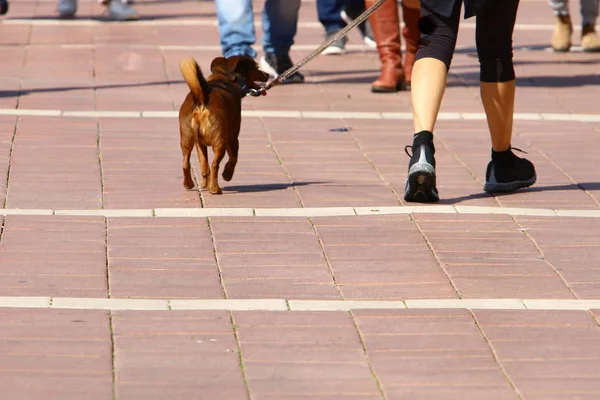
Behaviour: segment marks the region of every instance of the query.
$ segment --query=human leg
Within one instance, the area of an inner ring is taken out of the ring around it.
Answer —
[[[598,16],[599,8],[600,4],[599,0],[581,0],[582,30],[581,45],[584,51],[589,52],[595,52],[600,51],[600,39],[595,30],[595,26]]]
[[[371,85],[372,91],[380,93],[393,92],[404,90],[406,86],[405,77],[402,61],[401,43],[399,21],[398,6],[396,0],[388,0],[368,18],[376,41],[381,65],[381,70],[379,78]],[[376,0],[365,0],[365,6],[370,7],[377,2]]]
[[[554,50],[560,52],[569,51],[572,43],[571,38],[573,30],[569,10],[569,5],[568,0],[549,0],[549,3],[555,15],[556,19],[555,28],[552,35],[551,46]]]
[[[407,88],[411,88],[412,71],[415,60],[420,38],[419,21],[421,15],[420,10],[420,2],[417,0],[404,0],[402,3],[402,17],[404,22],[404,26],[402,33],[406,46],[404,62],[404,69]]]
[[[341,15],[342,20],[347,24],[351,23],[355,19],[363,13],[366,9],[364,0],[345,0]],[[362,37],[365,44],[371,48],[376,48],[376,43],[374,39],[372,29],[368,20],[363,22],[358,25],[359,31]]]
[[[346,23],[343,21],[341,16],[345,0],[317,0],[316,3],[318,16],[319,20],[325,29],[326,40],[338,32],[345,27]],[[347,40],[345,36],[334,43],[322,52],[323,55],[338,54],[343,54],[345,50],[345,45]]]
[[[263,35],[262,41],[265,54],[260,63],[261,69],[275,77],[282,73],[293,66],[289,53],[297,31],[298,14],[300,6],[300,0],[267,0],[262,13]],[[299,83],[304,82],[304,76],[297,71],[284,82],[287,83]]]
[[[503,0],[503,2],[492,2],[478,12],[476,27],[476,40],[480,66],[480,89],[482,101],[486,115],[492,143],[492,160],[488,165],[484,190],[491,192],[508,192],[532,185],[536,179],[535,169],[532,163],[525,159],[517,157],[512,151],[511,145],[516,85],[513,61],[512,40],[514,26],[516,18],[519,0]]]
[[[216,0],[216,5],[221,46],[224,57],[241,56],[245,55],[254,58],[258,54],[251,46],[255,44],[256,39],[253,16],[252,0]]]
[[[421,34],[421,41],[412,73],[412,84],[411,93],[415,131],[412,146],[408,146],[412,151],[405,188],[404,200],[411,202],[434,202],[440,200],[436,184],[433,132],[445,90],[447,75],[455,48],[459,25],[461,6],[462,1],[457,1],[450,17],[446,18],[436,14],[425,8],[421,7],[421,19],[419,23]]]

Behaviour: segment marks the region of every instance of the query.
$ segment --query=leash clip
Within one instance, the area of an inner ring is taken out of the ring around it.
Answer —
[[[262,93],[266,91],[265,88],[257,89],[252,88],[247,91],[246,96],[249,96],[258,97],[262,95]]]

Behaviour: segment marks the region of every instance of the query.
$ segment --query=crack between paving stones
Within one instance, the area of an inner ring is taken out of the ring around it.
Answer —
[[[490,340],[482,327],[473,311],[469,309],[469,312],[478,330],[483,337],[491,352],[497,366],[514,391],[521,400],[525,398],[512,379],[502,364]]]
[[[567,281],[561,273],[552,263],[548,261],[540,247],[537,242],[524,226],[519,222],[517,220],[515,216],[511,216],[511,218],[515,224],[519,227],[519,229],[534,245],[539,255],[546,265],[552,268],[555,273],[561,280],[572,294],[575,299],[580,299],[573,290]]]
[[[229,312],[230,321],[236,343],[238,356],[239,367],[242,374],[243,379],[248,399],[251,400],[253,399],[249,386],[248,379],[243,360],[242,348],[238,330],[237,325],[232,311]]]
[[[359,338],[360,345],[363,352],[363,355],[366,361],[372,376],[376,383],[378,389],[381,395],[384,400],[388,400],[382,384],[375,371],[374,367],[373,367],[369,356],[364,338],[360,329],[353,315],[352,311],[348,311]]]
[[[209,232],[212,244],[213,252],[213,256],[215,260],[216,265],[220,284],[222,293],[224,299],[228,299],[227,291],[225,285],[224,281],[222,268],[221,268],[217,251],[217,247],[216,238],[214,232],[212,228],[212,222],[210,217],[207,217],[206,219]]]
[[[7,169],[5,189],[4,192],[5,197],[4,199],[3,208],[7,209],[8,202],[9,190],[9,186],[12,169],[12,164],[14,148],[14,144],[16,137],[18,129],[20,118],[21,117],[17,116],[15,122],[13,134],[11,138],[11,142],[9,151],[8,160],[9,160]],[[3,218],[6,219],[6,216]]]
[[[540,154],[549,162],[560,172],[574,185],[584,192],[596,205],[600,207],[600,201],[595,198],[589,191],[584,188],[575,180],[564,170],[552,159],[547,155],[544,151],[540,150],[531,143],[527,142],[530,147]]]
[[[280,165],[289,181],[303,209],[305,205],[299,192],[297,187],[295,186],[291,175],[285,166],[278,154],[271,135],[270,136],[269,130],[263,118],[259,116],[259,120],[264,130],[269,142],[272,151],[276,159]],[[343,294],[336,280],[330,260],[327,255],[324,244],[320,236],[312,218],[308,217],[308,221],[320,247],[321,253],[325,261],[333,283],[342,300],[344,300]]]
[[[363,157],[371,166],[378,176],[381,181],[383,182],[396,198],[398,204],[403,205],[402,196],[398,194],[391,184],[386,181],[383,176],[381,172],[371,158],[367,155],[359,141],[357,137],[352,133],[354,131],[350,130],[349,133],[356,146],[361,153]],[[347,120],[343,118],[343,121],[347,128],[351,128]]]
[[[20,120],[20,116],[16,116],[13,133],[10,144],[8,159],[9,160],[7,169],[6,178],[5,188],[4,192],[5,196],[3,204],[3,208],[7,208],[8,200],[9,189],[9,185],[12,167],[12,161],[14,149],[14,144],[16,137]],[[31,40],[32,30],[32,25],[30,25],[28,29],[27,44],[25,47],[22,62],[20,68],[19,82],[19,86],[15,109],[19,109],[20,102],[20,98],[23,91],[23,71],[25,71],[25,66],[27,62],[29,46]],[[7,219],[5,215],[4,220]],[[4,228],[4,221],[2,225]]]
[[[314,233],[316,237],[328,269],[332,280],[341,299],[346,300],[337,281],[332,267],[331,261],[328,257],[325,247],[324,243],[318,232],[318,230],[312,218],[308,218],[308,220]]]
[[[111,342],[111,358],[112,380],[112,396],[113,400],[118,400],[117,396],[116,385],[116,364],[115,360],[116,358],[116,353],[114,337],[113,311],[109,311],[109,326]]]
[[[158,48],[162,61],[163,68],[165,79],[169,88],[169,90],[168,90],[172,103],[173,110],[177,110],[177,103],[174,96],[172,88],[172,84],[169,79],[168,72],[168,62],[163,49],[159,46]],[[154,29],[156,33],[156,25]]]
[[[266,123],[263,117],[258,117],[259,122],[262,126],[269,143],[271,149],[277,161],[283,170],[287,178],[299,201],[302,208],[305,208],[305,205],[299,192],[297,187],[295,185],[290,173],[285,166],[282,159],[280,158],[273,140]]]
[[[431,253],[446,276],[450,284],[457,294],[459,298],[462,298],[459,290],[441,261],[435,252],[433,246],[428,238],[412,215],[413,214],[409,214],[408,217],[413,225],[421,235],[425,241]],[[363,156],[376,172],[379,177],[394,195],[400,205],[404,205],[403,196],[400,196],[389,183],[385,180],[373,161],[367,156],[360,143],[353,133],[349,133],[356,145],[363,155]],[[442,144],[446,149],[447,147],[443,142]],[[348,124],[345,119],[346,127]]]
[[[450,284],[456,293],[459,299],[463,298],[457,286],[442,262],[436,253],[432,244],[418,223],[414,218],[412,214],[408,214],[409,218],[415,227],[421,235],[425,241],[432,255],[435,259],[439,266],[446,276]]]
[[[105,258],[106,278],[106,282],[107,296],[110,300],[111,296],[110,273],[109,262],[109,246],[108,223],[108,218],[104,216],[105,232],[104,238],[105,252]]]
[[[587,311],[595,322],[598,327],[600,327],[600,318],[595,315],[591,310],[587,310]]]

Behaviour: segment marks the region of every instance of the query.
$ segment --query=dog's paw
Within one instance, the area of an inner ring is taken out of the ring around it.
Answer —
[[[224,169],[222,176],[225,181],[231,181],[231,180],[233,176],[233,170]]]
[[[212,189],[209,191],[211,195],[221,195],[222,193],[222,189],[220,188],[216,188],[218,189]]]
[[[183,185],[185,189],[189,190],[194,189],[195,185],[193,181],[188,181],[190,182],[184,181]]]

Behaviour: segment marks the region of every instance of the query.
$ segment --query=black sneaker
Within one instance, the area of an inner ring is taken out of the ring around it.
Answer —
[[[345,53],[345,47],[347,40],[346,36],[334,42],[321,53],[324,55],[340,55]],[[326,34],[326,41],[339,32],[340,31],[334,31]]]
[[[413,146],[406,146],[405,151],[411,158],[409,164],[408,176],[406,180],[404,200],[408,202],[421,202],[423,203],[439,201],[439,195],[436,187],[435,164],[435,160],[434,156],[435,150],[433,143],[433,134],[428,131],[422,131],[414,135]],[[408,148],[412,149],[412,155],[408,153]]]
[[[260,60],[259,67],[264,71],[268,73],[271,77],[276,78],[280,74],[284,72],[293,66],[293,64],[288,54],[277,56],[273,54],[265,54]],[[283,82],[284,84],[299,83],[304,83],[304,77],[300,72],[296,72],[290,76]]]
[[[7,13],[9,8],[9,4],[7,0],[0,0],[0,15],[2,15]]]
[[[529,160],[516,156],[512,151],[512,149],[525,153],[525,152],[519,149],[510,147],[507,151],[498,152],[492,151],[492,159],[487,166],[486,177],[486,181],[484,187],[484,191],[489,192],[512,192],[521,188],[525,188],[534,184],[536,180],[536,174],[534,165]]]

